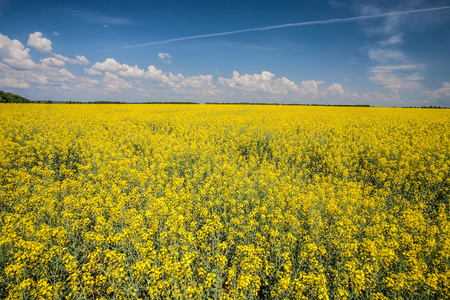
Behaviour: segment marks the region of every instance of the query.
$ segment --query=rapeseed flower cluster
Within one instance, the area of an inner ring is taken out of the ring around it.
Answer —
[[[450,294],[450,112],[446,110],[330,107],[189,105],[47,105],[10,104],[0,106],[0,298],[11,299],[428,299],[446,299]]]

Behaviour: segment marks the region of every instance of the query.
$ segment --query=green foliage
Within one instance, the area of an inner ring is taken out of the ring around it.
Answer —
[[[31,101],[23,97],[10,93],[5,92],[0,90],[0,103],[31,103]]]

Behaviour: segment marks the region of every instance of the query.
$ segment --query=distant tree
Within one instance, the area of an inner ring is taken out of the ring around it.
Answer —
[[[0,90],[0,103],[29,103],[33,102],[23,97],[16,95],[12,93],[8,93]]]

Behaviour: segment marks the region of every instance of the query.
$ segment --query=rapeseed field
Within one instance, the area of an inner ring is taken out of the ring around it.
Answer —
[[[202,105],[70,105],[5,104],[0,106],[0,298],[13,299],[448,299],[450,292],[450,224],[449,220],[450,170],[450,110],[422,109],[284,106]]]

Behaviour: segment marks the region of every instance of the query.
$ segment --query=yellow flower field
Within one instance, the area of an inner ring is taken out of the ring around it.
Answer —
[[[450,110],[421,109],[286,106],[204,105],[70,105],[0,104],[0,298],[15,299],[447,299],[450,294]]]

